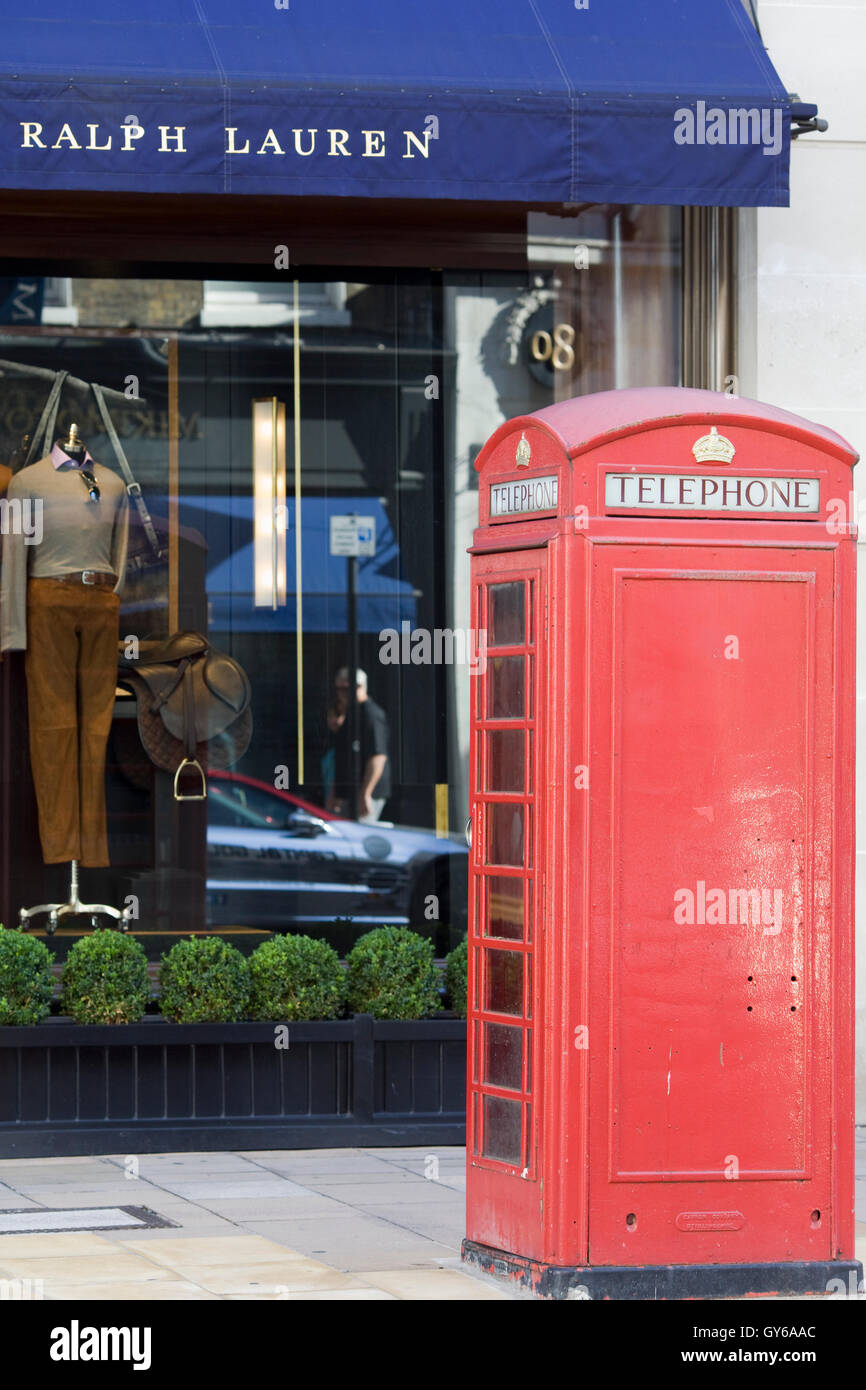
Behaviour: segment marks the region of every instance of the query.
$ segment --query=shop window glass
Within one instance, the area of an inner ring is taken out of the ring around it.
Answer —
[[[82,865],[82,893],[88,900],[122,904],[131,893],[150,932],[167,934],[211,927],[227,934],[295,930],[325,936],[344,954],[364,920],[346,928],[347,900],[369,901],[372,872],[380,885],[369,924],[404,911],[407,874],[410,925],[431,937],[442,955],[466,933],[467,854],[441,855],[441,833],[461,829],[467,801],[471,680],[483,718],[521,721],[531,701],[526,656],[493,654],[476,679],[479,634],[468,632],[470,596],[463,560],[477,515],[475,459],[484,441],[507,417],[536,410],[566,396],[645,381],[648,361],[658,383],[678,381],[678,214],[666,208],[591,208],[564,223],[530,219],[527,268],[519,271],[378,271],[358,280],[334,274],[280,281],[189,275],[47,277],[39,324],[0,324],[0,465],[18,474],[54,381],[63,373],[54,440],[75,424],[99,468],[122,471],[91,384],[99,385],[154,527],[154,543],[132,505],[130,555],[120,606],[120,638],[148,647],[181,630],[196,630],[242,665],[252,685],[252,733],[243,755],[230,762],[222,735],[212,743],[208,802],[174,805],[169,775],[149,761],[138,736],[134,699],[118,694],[106,751],[108,867]],[[43,863],[28,749],[13,733],[27,724],[27,696],[20,653],[9,652],[0,668],[7,733],[0,789],[0,815],[9,839],[0,920],[16,920],[18,907],[66,897],[67,868]],[[368,812],[354,797],[355,770],[337,676],[355,656],[387,727],[390,783],[379,818],[362,837],[348,835],[347,823]],[[521,646],[526,640],[526,580],[493,582],[481,613],[489,646]],[[521,731],[489,731],[486,793],[529,794]],[[490,862],[522,866],[528,809],[488,806]],[[520,891],[492,876],[481,931],[513,940],[523,932]],[[332,550],[332,535],[355,518],[363,548],[355,563]],[[538,346],[562,323],[574,329],[574,352],[538,357]],[[593,271],[571,272],[575,244],[587,246]],[[439,900],[439,919],[424,916],[430,893]],[[418,828],[429,835],[429,855],[418,856]]]

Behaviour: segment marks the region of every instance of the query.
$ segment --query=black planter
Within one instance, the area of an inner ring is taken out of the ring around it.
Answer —
[[[63,1017],[33,1027],[0,1027],[0,1158],[161,1151],[463,1144],[465,1137],[466,1022],[450,1018],[402,1022],[377,1021],[367,1014],[347,1020],[288,1024],[288,1048],[276,1047],[278,1023],[174,1024],[156,1016],[131,1025],[78,1025]]]

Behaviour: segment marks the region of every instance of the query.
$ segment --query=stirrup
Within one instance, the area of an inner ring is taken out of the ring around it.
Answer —
[[[207,790],[205,774],[201,765],[197,759],[185,757],[179,765],[174,776],[173,793],[174,799],[179,802],[188,801],[199,801],[207,799]],[[179,781],[181,774],[187,766],[196,769],[201,779],[201,794],[180,794],[178,790]]]

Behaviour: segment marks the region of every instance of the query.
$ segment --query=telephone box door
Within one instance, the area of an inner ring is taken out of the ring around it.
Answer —
[[[541,1186],[537,1169],[537,1131],[540,1103],[537,1032],[541,830],[539,812],[543,784],[542,749],[545,674],[543,667],[545,550],[473,557],[473,622],[486,657],[472,683],[471,760],[472,853],[471,857],[469,1007],[475,1044],[468,1059],[469,1119],[469,1234],[510,1250],[518,1242],[535,1249],[540,1241]],[[475,1213],[496,1211],[497,1228],[472,1229]]]
[[[839,703],[833,660],[836,587],[834,549],[703,545],[594,545],[592,579],[594,706],[591,715],[591,942],[589,1263],[635,1265],[826,1259],[832,1254],[833,1055],[831,1007],[842,893],[834,888],[834,807],[841,792],[835,740]]]

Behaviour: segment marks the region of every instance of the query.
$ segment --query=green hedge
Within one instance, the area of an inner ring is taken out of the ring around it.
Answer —
[[[325,942],[300,935],[280,935],[261,944],[252,954],[249,961],[251,988],[249,1015],[254,1020],[305,1021],[336,1018],[342,1010],[345,998],[346,979],[335,950]]]
[[[54,984],[51,968],[54,956],[41,941],[19,930],[8,930],[0,924],[0,1025],[20,1026],[40,1023],[49,1013]]]
[[[236,1022],[245,1018],[250,996],[250,972],[248,962],[239,950],[216,937],[180,939],[162,958],[159,974],[161,1012],[173,1021],[183,1023],[214,1022]]]
[[[434,962],[434,949],[431,941],[408,929],[387,926],[372,930],[360,938],[347,957],[347,1001],[350,1012],[372,1014],[375,1018],[398,1020],[418,1019],[440,1010],[439,973]]]
[[[71,949],[64,967],[62,981],[61,1009],[78,1023],[91,1024],[114,1024],[136,1022],[143,1017],[150,995],[150,988],[145,951],[136,939],[115,930],[98,930],[76,942]]]
[[[452,1008],[462,1019],[467,1017],[468,962],[468,942],[466,938],[447,955],[445,962],[445,978],[446,990]]]

